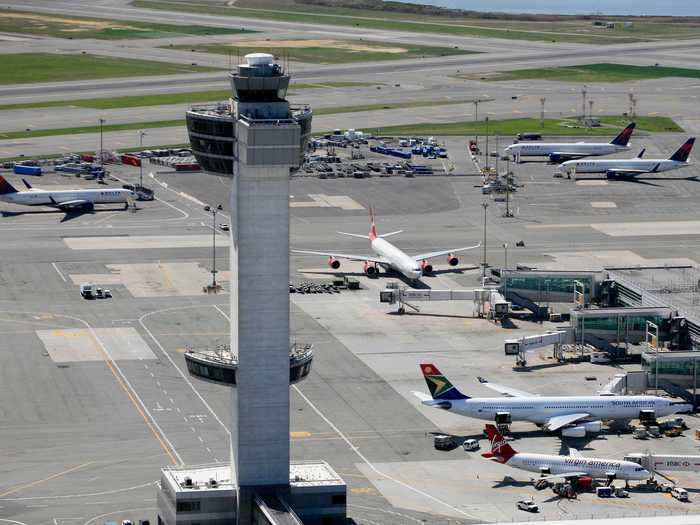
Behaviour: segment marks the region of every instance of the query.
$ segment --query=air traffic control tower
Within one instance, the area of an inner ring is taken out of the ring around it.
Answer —
[[[221,465],[162,469],[159,498],[159,523],[255,524],[262,523],[345,523],[346,485],[326,462],[290,462],[290,368],[295,366],[290,358],[289,239],[289,171],[299,166],[310,131],[311,109],[293,110],[285,98],[290,78],[269,54],[250,53],[231,75],[232,96],[228,105],[222,104],[213,109],[194,108],[187,112],[188,129],[194,153],[206,171],[232,175],[230,268],[231,272],[231,353],[237,355],[236,388],[232,388],[232,463],[228,476]],[[187,368],[201,371],[203,363],[190,359]],[[210,359],[206,366],[217,366]]]

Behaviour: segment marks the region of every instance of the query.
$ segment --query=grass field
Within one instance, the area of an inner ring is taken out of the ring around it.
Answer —
[[[168,10],[319,24],[329,26],[349,26],[371,29],[451,34],[480,37],[541,41],[574,42],[593,44],[611,44],[666,39],[696,38],[700,29],[698,20],[681,23],[658,17],[634,18],[633,27],[624,27],[622,21],[631,18],[600,17],[606,20],[617,20],[616,29],[608,29],[592,25],[591,17],[553,17],[517,16],[493,18],[470,16],[439,16],[394,12],[390,10],[377,10],[319,5],[307,5],[287,0],[238,0],[235,6],[226,1],[203,3],[196,3],[173,0],[133,0],[132,6]]]
[[[28,53],[24,54],[0,54],[0,84],[13,84],[105,78],[157,75],[214,71],[214,68],[184,65],[133,59],[116,58],[84,54],[69,55],[42,53]]]
[[[423,100],[419,101],[395,102],[349,106],[337,106],[326,108],[313,109],[314,115],[319,115],[347,113],[408,108],[441,106],[446,105],[460,104],[473,102],[473,100]]]
[[[31,138],[61,135],[73,135],[89,133],[98,133],[100,130],[100,126],[82,126],[84,127],[61,128],[43,129],[27,131],[17,131],[0,133],[0,139],[12,139]],[[185,125],[185,119],[176,119],[178,120],[157,121],[137,123],[113,124],[106,124],[102,126],[103,132],[121,131],[128,130],[137,130]]]
[[[208,35],[231,34],[247,32],[241,28],[231,28],[211,27],[192,25],[176,25],[74,17],[70,17],[52,14],[9,10],[1,10],[0,15],[0,32],[48,36],[61,38],[82,39],[88,38],[99,39],[157,38],[193,35]]]
[[[567,127],[562,124],[574,122],[555,119],[545,119],[543,128],[540,124],[540,119],[532,118],[522,118],[520,119],[492,120],[488,122],[488,135],[512,136],[522,132],[535,132],[553,136],[615,136],[629,120],[623,118],[619,128],[599,127],[595,128],[575,127]],[[375,131],[383,135],[432,135],[443,136],[466,135],[487,135],[487,127],[485,122],[464,121],[453,123],[427,123],[382,127],[378,131],[373,128],[367,128],[366,131]],[[683,131],[672,119],[665,117],[647,117],[638,120],[638,129],[649,132],[662,131],[672,131],[679,132]],[[614,120],[619,117],[609,117]],[[642,122],[647,126],[642,128]]]
[[[97,109],[113,109],[174,104],[185,104],[203,102],[213,102],[227,100],[231,95],[231,90],[212,90],[208,91],[181,93],[171,93],[88,99],[75,99],[47,101],[0,105],[0,110],[13,110],[72,106]],[[351,87],[368,87],[376,84],[361,82],[330,82],[322,84],[312,84],[300,83],[291,85],[291,89],[301,90],[306,89],[329,89]]]
[[[265,41],[236,41],[235,45],[223,44],[205,44],[172,46],[173,48],[201,52],[220,54],[243,55],[251,51],[269,53],[277,57],[286,57],[290,60],[318,64],[337,64],[355,62],[376,61],[445,56],[473,53],[468,51],[447,47],[421,46],[378,42],[348,41],[326,39],[322,40],[288,40],[276,42],[264,40]]]
[[[596,82],[620,82],[669,77],[679,77],[700,78],[700,69],[693,69],[657,66],[642,66],[606,63],[584,65],[526,69],[503,72],[463,75],[457,75],[461,78],[495,81],[522,80],[527,80],[531,79],[589,83]]]
[[[489,120],[488,127],[488,135],[514,135],[521,132],[537,132],[547,135],[575,136],[592,135],[605,135],[614,136],[630,121],[625,117],[605,116],[600,118],[604,124],[616,127],[599,127],[595,128],[575,127],[575,120],[545,119],[545,126],[540,128],[540,119],[530,118],[499,120]],[[463,121],[465,122],[413,124],[380,128],[382,134],[411,135],[468,135],[473,134],[486,135],[487,127],[485,121]],[[60,128],[15,131],[0,133],[0,140],[92,133],[99,132],[100,126],[86,126],[82,127]],[[684,131],[671,118],[665,117],[637,117],[637,129],[649,132],[680,132]],[[180,126],[185,124],[184,119],[103,125],[104,132]],[[420,101],[413,106],[409,103],[393,104],[389,107],[376,108],[371,105],[330,108],[315,111],[316,115],[368,111],[378,109],[390,109],[394,107],[419,107],[427,105]],[[429,105],[441,105],[441,102],[433,102]]]

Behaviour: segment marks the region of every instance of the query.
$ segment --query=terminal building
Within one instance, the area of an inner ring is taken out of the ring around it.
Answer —
[[[693,266],[667,266],[656,267],[611,268],[596,272],[556,271],[527,269],[502,270],[499,288],[507,299],[530,310],[538,317],[545,318],[551,313],[552,303],[574,303],[576,307],[569,309],[570,327],[560,339],[563,343],[592,346],[608,355],[613,359],[628,358],[633,355],[640,359],[648,385],[656,385],[697,405],[697,389],[700,369],[700,269]],[[526,346],[529,341],[522,341],[520,346]]]
[[[300,166],[311,130],[311,109],[291,107],[285,98],[290,78],[269,54],[252,53],[231,74],[232,96],[228,103],[188,110],[187,123],[193,153],[206,171],[233,177],[231,188],[230,262],[231,278],[230,343],[226,352],[202,351],[184,355],[191,375],[231,387],[231,465],[195,466],[162,469],[158,507],[158,525],[251,525],[282,524],[333,525],[346,523],[346,484],[325,461],[300,462],[290,460],[290,383],[303,379],[309,372],[313,354],[309,345],[290,345],[289,252],[289,173]]]

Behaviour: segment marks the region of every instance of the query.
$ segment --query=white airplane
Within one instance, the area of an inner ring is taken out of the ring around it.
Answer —
[[[364,271],[367,276],[375,276],[378,272],[378,266],[396,271],[413,281],[420,279],[423,275],[432,273],[433,267],[428,261],[433,258],[446,255],[448,263],[452,266],[456,266],[459,262],[458,258],[453,254],[479,247],[480,243],[476,245],[454,249],[430,252],[412,256],[407,254],[392,244],[385,240],[385,238],[402,232],[403,230],[378,235],[376,229],[373,210],[370,209],[370,230],[368,236],[350,233],[338,232],[339,234],[365,239],[369,239],[371,248],[375,255],[371,256],[356,255],[339,253],[302,250],[291,250],[295,253],[328,256],[328,265],[333,269],[337,269],[341,266],[338,258],[364,262]]]
[[[606,155],[629,149],[629,141],[636,124],[632,122],[609,143],[587,143],[583,142],[571,143],[548,143],[533,141],[524,142],[513,144],[505,148],[505,152],[511,155],[517,160],[522,157],[527,156],[549,157],[550,161],[558,163],[571,159],[575,159],[590,156],[597,156]]]
[[[563,163],[558,167],[562,172],[569,173],[575,170],[576,173],[605,173],[609,178],[620,177],[634,177],[642,174],[663,172],[686,167],[690,165],[687,161],[696,138],[690,137],[669,159],[643,159],[644,149],[635,159],[606,159],[584,160],[571,160]]]
[[[128,199],[135,199],[135,192],[124,189],[92,189],[70,190],[42,190],[34,188],[23,178],[23,181],[28,190],[20,192],[7,181],[4,177],[0,176],[0,201],[30,206],[47,206],[54,207],[66,212],[91,212],[96,204],[125,203],[128,208]]]
[[[652,410],[657,417],[666,416],[681,412],[690,412],[692,405],[672,401],[660,397],[643,395],[629,396],[602,395],[594,396],[541,396],[491,383],[482,378],[478,379],[483,385],[511,397],[479,398],[471,398],[463,394],[432,364],[421,364],[421,369],[431,394],[431,397],[419,392],[414,392],[424,405],[442,409],[457,414],[478,419],[495,421],[497,416],[505,415],[516,421],[527,421],[537,424],[547,431],[554,431],[572,426],[582,426],[585,432],[599,432],[602,424],[601,420],[629,420],[640,418],[640,410]]]
[[[583,457],[576,449],[569,448],[570,456],[529,453],[520,453],[513,449],[498,431],[494,425],[488,424],[485,429],[491,444],[491,452],[482,453],[482,456],[518,469],[539,474],[542,479],[574,479],[580,482],[589,482],[593,479],[606,479],[609,485],[614,479],[629,480],[645,480],[651,478],[652,474],[638,464],[630,461]]]

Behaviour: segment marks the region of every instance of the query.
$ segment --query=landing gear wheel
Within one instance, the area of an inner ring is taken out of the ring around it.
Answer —
[[[398,310],[398,314],[402,315],[405,314],[405,309],[404,307],[400,307]]]

